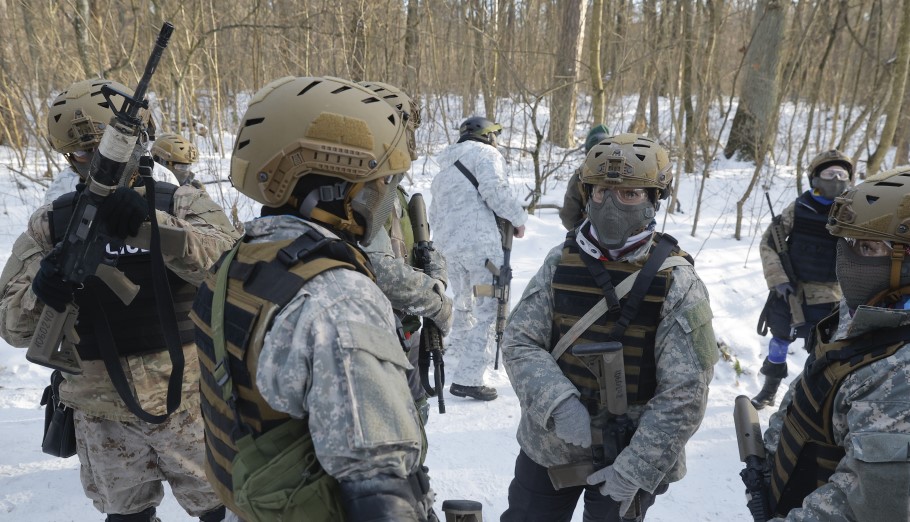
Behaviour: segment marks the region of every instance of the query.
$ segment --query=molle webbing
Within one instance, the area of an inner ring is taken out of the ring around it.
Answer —
[[[373,278],[367,259],[359,250],[338,239],[329,239],[312,229],[298,239],[264,243],[242,243],[227,270],[227,295],[224,307],[223,327],[227,356],[225,361],[218,361],[213,335],[212,316],[217,273],[224,258],[213,266],[199,290],[190,318],[197,326],[196,337],[200,361],[202,408],[205,423],[206,461],[207,474],[216,492],[229,508],[242,512],[234,503],[232,493],[232,462],[238,451],[236,440],[249,433],[256,437],[286,422],[304,422],[272,409],[256,389],[256,371],[265,336],[276,314],[296,296],[306,281],[325,271],[338,268],[355,270]],[[233,395],[226,400],[222,392],[229,380]],[[220,379],[216,377],[223,370],[224,376]]]
[[[827,231],[826,226],[828,219],[828,208],[814,200],[811,195],[805,193],[797,201],[794,208],[794,218],[793,227],[788,239],[789,256],[796,276],[800,281],[819,282],[833,282],[837,281],[835,269],[837,237],[832,235]]]
[[[660,321],[660,312],[671,283],[670,268],[655,275],[642,302],[638,313],[628,326],[622,339],[628,398],[629,404],[643,404],[654,395],[656,388],[656,368],[654,352],[657,325]],[[596,284],[573,241],[563,249],[562,259],[554,274],[552,285],[554,293],[554,313],[551,346],[555,346],[560,338],[603,297],[602,290]],[[579,358],[566,351],[557,362],[564,373],[580,391],[583,403],[597,410],[599,387],[594,376]],[[613,340],[611,335],[621,311],[609,311],[584,332],[572,345]],[[624,262],[602,261],[612,280],[618,283],[642,266]],[[622,305],[629,296],[621,300]]]
[[[838,318],[836,313],[818,324],[815,350],[809,356],[803,374],[793,384],[794,390],[792,401],[787,410],[778,447],[772,464],[771,499],[773,510],[781,516],[802,505],[803,499],[814,490],[828,482],[846,451],[835,442],[832,422],[834,397],[843,381],[851,372],[892,355],[910,339],[910,326],[874,331],[854,339],[824,343],[821,338],[830,338],[825,332],[835,331]]]

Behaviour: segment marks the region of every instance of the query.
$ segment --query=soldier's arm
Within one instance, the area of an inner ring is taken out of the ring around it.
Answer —
[[[769,224],[762,236],[759,249],[763,272],[769,290],[774,289],[777,285],[789,282],[771,237],[771,225]],[[792,203],[781,212],[782,227],[784,234],[784,239],[789,236],[792,230],[795,211],[795,203]]]
[[[549,352],[553,315],[553,298],[550,284],[557,264],[561,256],[561,245],[550,252],[541,268],[528,284],[520,301],[511,313],[504,332],[502,347],[503,362],[513,387],[518,397],[523,411],[540,426],[547,427],[553,409],[560,403],[571,396],[580,396],[577,389],[562,372]]]
[[[485,202],[496,215],[509,221],[516,227],[524,225],[528,217],[520,202],[512,193],[508,183],[505,160],[499,152],[488,147],[484,147],[483,154],[479,154],[474,158],[476,167],[472,169],[478,183],[478,191]]]
[[[831,520],[910,520],[910,458],[907,453],[910,443],[910,347],[906,346],[894,355],[865,367],[846,378],[835,398],[835,430],[846,429],[846,434],[842,444],[846,453],[827,483],[807,496],[801,508],[790,511],[784,519],[789,522]]]
[[[230,249],[241,235],[234,227],[221,207],[212,200],[205,191],[196,189],[191,186],[181,186],[175,194],[174,205],[176,217],[161,211],[157,211],[158,224],[182,228],[186,233],[186,249],[183,256],[163,256],[168,267],[185,280],[196,285],[201,284],[207,270],[226,250]]]
[[[706,288],[690,266],[674,268],[673,282],[662,310],[662,319],[657,328],[655,354],[657,370],[657,388],[654,396],[642,410],[637,429],[629,446],[623,449],[613,465],[621,474],[644,490],[653,491],[675,465],[688,440],[695,432],[700,424],[706,409],[709,384],[713,376],[713,366],[718,358],[718,350],[711,322],[712,316]]]
[[[382,228],[370,244],[364,248],[375,270],[376,283],[389,300],[394,309],[423,317],[432,317],[440,311],[444,303],[444,288],[440,281],[407,264],[403,258],[396,258],[392,252],[391,244],[388,233]]]
[[[257,373],[257,387],[271,407],[297,418],[307,417],[317,456],[325,471],[340,481],[364,480],[378,474],[403,479],[416,469],[421,449],[420,421],[405,380],[405,369],[410,367],[395,334],[391,308],[377,287],[364,276],[347,270],[340,269],[322,273],[310,280],[297,296],[276,316],[273,327],[266,335]]]
[[[31,283],[39,268],[41,260],[52,247],[47,240],[48,235],[46,213],[48,208],[44,207],[30,217],[28,230],[16,239],[10,255],[0,277],[0,330],[0,335],[10,345],[18,347],[27,347],[30,341],[44,306],[31,289]]]

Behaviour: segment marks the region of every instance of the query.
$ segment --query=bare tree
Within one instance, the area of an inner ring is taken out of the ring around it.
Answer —
[[[906,87],[908,70],[910,66],[910,2],[902,2],[900,27],[897,40],[897,53],[896,66],[891,81],[892,86],[889,100],[885,108],[886,119],[878,145],[869,160],[866,175],[873,175],[879,171],[886,153],[891,147],[898,122],[901,105]]]
[[[586,0],[564,0],[560,5],[561,22],[559,26],[553,76],[554,88],[550,98],[551,121],[549,132],[549,141],[554,144],[566,148],[574,146],[575,107],[577,102],[576,91],[578,76],[577,72],[582,47],[587,5]]]

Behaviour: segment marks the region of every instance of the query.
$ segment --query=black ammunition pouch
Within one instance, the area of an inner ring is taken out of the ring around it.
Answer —
[[[73,410],[60,402],[59,387],[64,379],[60,370],[55,370],[51,375],[51,384],[45,388],[40,404],[45,406],[45,420],[44,433],[42,441],[42,452],[57,457],[66,458],[70,457],[76,453],[76,440],[74,424]]]

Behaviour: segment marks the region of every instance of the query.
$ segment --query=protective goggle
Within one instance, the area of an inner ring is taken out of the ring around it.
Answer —
[[[611,192],[616,200],[623,204],[630,205],[637,205],[650,200],[646,189],[638,188],[609,188],[604,186],[594,185],[592,192],[592,197],[601,201],[606,192]]]
[[[848,246],[858,255],[866,257],[877,257],[890,256],[893,248],[892,243],[886,240],[876,240],[858,239],[846,237],[844,239]]]
[[[818,173],[818,178],[825,180],[839,180],[843,181],[849,179],[849,172],[842,167],[838,166],[832,166],[826,168]]]

